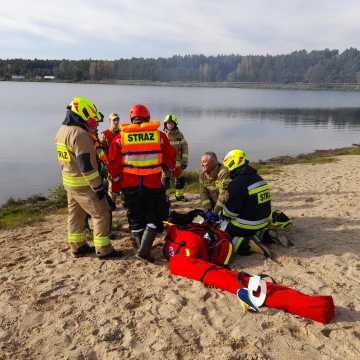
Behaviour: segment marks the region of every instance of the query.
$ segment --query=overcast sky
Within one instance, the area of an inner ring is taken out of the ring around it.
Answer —
[[[360,48],[360,0],[354,0],[198,0],[43,0],[1,0],[0,13],[0,58],[48,58],[56,59],[67,58],[76,59],[85,58],[110,59],[136,57],[167,57],[177,54],[203,54],[207,55],[226,54],[279,54],[301,49],[309,50],[326,48],[343,50],[351,46]]]

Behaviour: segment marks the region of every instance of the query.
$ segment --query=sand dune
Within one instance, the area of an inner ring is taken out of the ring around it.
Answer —
[[[169,275],[167,263],[161,256],[160,239],[155,250],[157,264],[146,264],[134,259],[123,210],[117,211],[114,217],[124,225],[113,244],[126,252],[125,258],[117,261],[101,261],[93,257],[74,259],[68,252],[66,242],[66,215],[50,215],[45,222],[15,230],[0,232],[1,259],[0,284],[0,359],[261,359],[360,359],[360,170],[360,156],[338,157],[339,162],[327,164],[285,166],[281,174],[268,176],[273,193],[274,207],[282,209],[295,220],[288,235],[295,245],[291,248],[272,246],[278,261],[266,260],[257,255],[236,258],[232,267],[254,273],[268,273],[279,282],[308,293],[333,295],[336,306],[335,322],[325,326],[278,311],[266,309],[259,314],[243,314],[235,296],[215,289],[206,288],[200,283]],[[192,196],[192,202],[175,208],[184,210],[198,205],[198,197]]]

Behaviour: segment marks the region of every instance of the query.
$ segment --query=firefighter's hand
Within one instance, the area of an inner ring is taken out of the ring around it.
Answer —
[[[214,213],[214,212],[209,210],[203,214],[205,224],[206,223],[215,223],[220,220],[218,214]]]
[[[106,191],[104,187],[102,187],[97,191],[95,192],[96,196],[97,196],[98,200],[102,200],[105,196],[106,195]]]

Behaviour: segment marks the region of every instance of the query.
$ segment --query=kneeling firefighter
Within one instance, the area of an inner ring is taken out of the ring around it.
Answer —
[[[228,200],[223,204],[222,215],[223,221],[221,225],[222,229],[231,236],[233,243],[235,252],[242,254],[252,252],[260,253],[266,256],[271,256],[270,252],[261,240],[261,235],[265,229],[267,229],[271,221],[271,195],[268,185],[255,169],[249,165],[249,161],[243,150],[236,149],[229,152],[225,157],[223,163],[225,167],[229,170],[229,175],[231,180],[228,186]]]
[[[109,234],[110,228],[110,208],[105,196],[106,192],[98,169],[96,150],[89,132],[89,128],[95,128],[97,122],[102,121],[103,117],[91,101],[83,97],[75,97],[69,106],[63,125],[58,131],[55,138],[58,158],[61,168],[64,186],[67,193],[68,203],[68,242],[73,253],[77,257],[94,251],[86,242],[86,235],[87,217],[91,216],[93,223],[95,252],[99,258],[112,258],[121,256],[121,252],[114,250],[110,242]]]
[[[136,104],[130,110],[130,116],[131,124],[122,124],[119,136],[114,139],[109,150],[109,170],[112,176],[112,192],[122,191],[132,238],[138,248],[137,257],[150,261],[154,261],[150,253],[156,234],[163,232],[163,220],[167,219],[169,214],[169,203],[164,189],[161,182],[162,171],[164,168],[175,171],[176,152],[163,132],[159,130],[160,122],[150,122],[150,112],[144,105]]]

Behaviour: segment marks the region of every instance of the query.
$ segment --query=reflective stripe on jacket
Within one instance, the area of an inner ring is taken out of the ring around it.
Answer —
[[[270,222],[271,210],[271,196],[268,184],[257,174],[256,170],[247,165],[238,169],[233,173],[231,173],[232,180],[228,187],[228,199],[223,206],[223,215],[228,218],[231,224],[241,229],[254,230],[259,230],[267,226]]]
[[[93,141],[86,130],[78,126],[63,125],[58,131],[55,138],[57,157],[61,167],[64,187],[85,187],[89,186],[95,190],[102,184],[102,181],[98,171],[96,153]],[[87,154],[89,164],[85,169],[81,169],[78,162],[78,157]]]
[[[162,153],[161,149],[160,132],[158,129],[160,124],[159,122],[147,122],[140,124],[134,124],[122,125],[121,130],[121,148],[123,172],[143,176],[157,173],[161,173]]]
[[[164,133],[165,133],[169,140],[171,145],[173,146],[176,151],[176,166],[180,166],[184,163],[188,163],[188,144],[182,132],[177,128],[170,130],[164,129]]]

